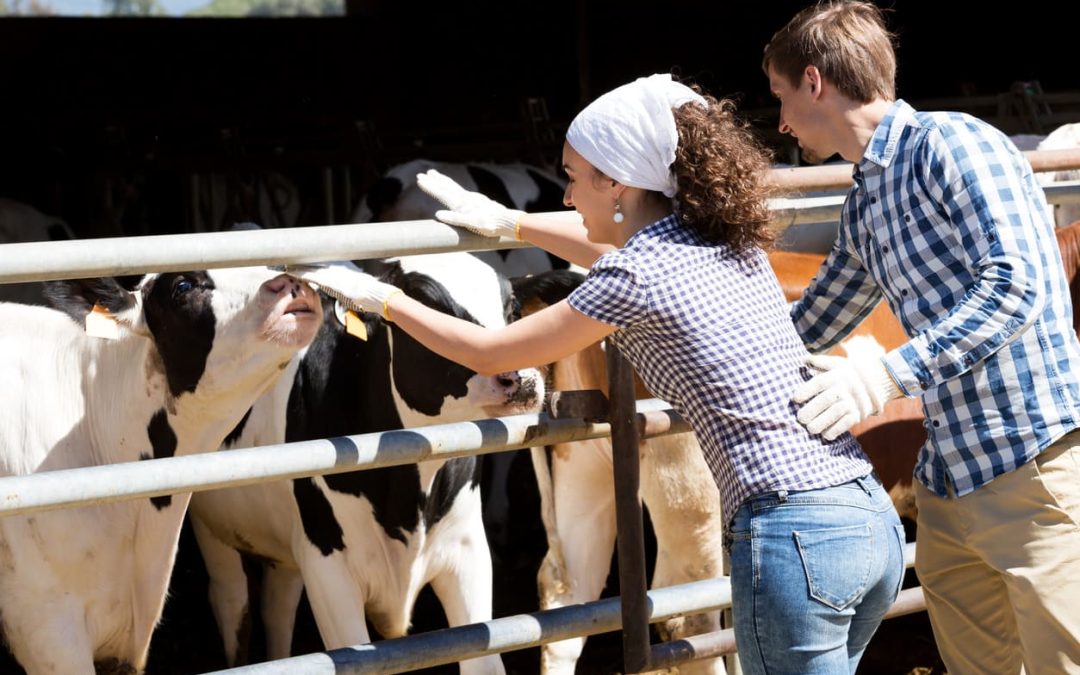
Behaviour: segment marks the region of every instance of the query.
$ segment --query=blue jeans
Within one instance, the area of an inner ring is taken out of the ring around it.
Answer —
[[[900,590],[904,570],[903,561],[904,531],[891,500],[874,474],[841,485],[809,491],[772,493],[749,499],[736,512],[729,531],[734,627],[740,662],[746,675],[798,675],[854,673],[864,650]]]

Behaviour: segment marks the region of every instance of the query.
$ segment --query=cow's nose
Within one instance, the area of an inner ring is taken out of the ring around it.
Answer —
[[[275,295],[281,295],[287,293],[294,298],[304,295],[309,288],[305,283],[289,275],[282,274],[266,282],[265,287],[268,291]]]
[[[526,401],[536,395],[536,384],[533,378],[529,377],[523,377],[519,371],[511,371],[496,375],[495,379],[499,386],[505,391],[508,401]]]
[[[294,280],[287,275],[281,274],[266,282],[264,286],[267,290],[276,295],[282,293]]]
[[[497,384],[504,389],[506,389],[509,395],[513,395],[521,385],[521,375],[516,371],[511,371],[498,374],[495,377]]]

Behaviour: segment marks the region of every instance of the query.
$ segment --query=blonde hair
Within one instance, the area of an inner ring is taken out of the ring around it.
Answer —
[[[886,29],[882,11],[872,3],[855,0],[822,0],[815,5],[800,11],[780,30],[775,33],[765,48],[762,67],[767,73],[770,67],[797,87],[805,67],[812,65],[844,95],[860,103],[868,103],[878,98],[895,100],[896,59],[892,34]]]

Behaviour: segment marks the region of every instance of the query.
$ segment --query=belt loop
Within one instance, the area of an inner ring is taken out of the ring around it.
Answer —
[[[857,483],[868,496],[872,496],[873,484],[871,477],[873,474],[862,476],[856,478]]]
[[[776,493],[779,503],[786,503],[788,495],[788,490],[780,490]]]

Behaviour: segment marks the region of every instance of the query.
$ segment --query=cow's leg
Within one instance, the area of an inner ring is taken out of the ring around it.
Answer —
[[[191,513],[192,528],[204,560],[209,578],[209,601],[222,638],[226,659],[230,666],[247,663],[249,658],[247,651],[250,636],[249,605],[247,578],[243,568],[241,554],[212,533],[199,517]]]
[[[722,522],[718,490],[697,443],[691,433],[649,439],[642,454],[641,471],[641,492],[652,522],[657,540],[657,559],[651,587],[660,588],[720,576],[722,571]],[[720,630],[720,611],[716,611],[679,618],[665,623],[663,628],[672,639]],[[718,675],[725,672],[722,657],[701,660],[681,665],[678,671],[684,675]]]
[[[596,600],[602,591],[608,575],[615,540],[614,489],[610,443],[604,440],[581,441],[570,446],[557,446],[552,455],[552,475],[555,506],[555,526],[565,568],[561,568],[557,555],[550,549],[541,566],[538,576],[541,609],[551,609]],[[584,637],[566,640],[542,646],[541,667],[543,673],[563,673],[572,675],[584,645]]]
[[[320,634],[327,649],[336,649],[371,642],[365,619],[365,597],[349,570],[346,557],[342,551],[337,551],[325,556],[315,547],[306,541],[298,547],[294,547],[309,600]]]
[[[297,609],[304,586],[303,579],[298,569],[278,564],[267,563],[264,568],[262,603],[262,617],[266,634],[267,660],[277,660],[290,656]]]
[[[462,536],[446,548],[457,552],[453,559],[447,561],[442,570],[431,579],[431,586],[441,603],[450,626],[458,626],[490,620],[492,616],[492,568],[491,557],[484,529],[481,506],[478,493],[473,489],[459,495],[453,509],[461,514],[461,520],[453,525],[461,530]],[[460,662],[460,672],[464,675],[501,675],[505,672],[501,658],[495,654]],[[433,543],[440,547],[443,542]]]

